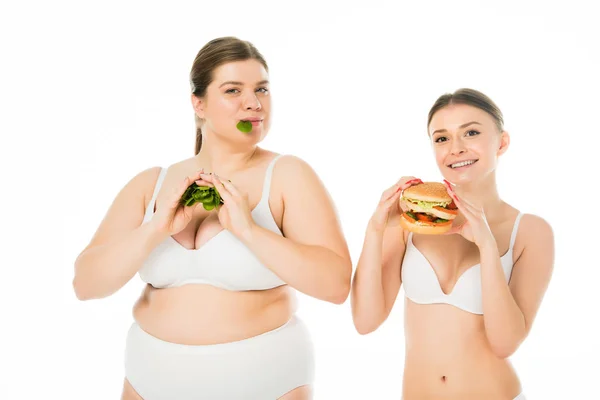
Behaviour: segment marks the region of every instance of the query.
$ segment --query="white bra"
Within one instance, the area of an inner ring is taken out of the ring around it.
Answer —
[[[411,231],[408,237],[406,251],[402,265],[401,277],[406,297],[416,303],[425,304],[443,303],[452,305],[474,314],[483,314],[481,286],[481,275],[480,264],[476,264],[468,269],[461,275],[450,293],[446,294],[442,291],[436,273],[427,259],[414,245]],[[519,213],[516,219],[512,230],[509,249],[500,259],[507,284],[510,279],[513,267],[513,247],[522,213]]]
[[[170,236],[156,247],[147,258],[139,272],[141,279],[157,288],[167,288],[181,286],[187,284],[206,284],[233,291],[263,290],[272,288],[286,284],[278,276],[267,267],[237,238],[230,232],[224,229],[197,249],[187,249]],[[282,233],[274,219],[269,206],[269,198],[273,168],[276,161],[281,155],[277,155],[269,164],[266,171],[261,198],[258,204],[250,213],[257,224],[282,236]],[[143,222],[147,222],[152,218],[157,195],[167,171],[164,167],[159,174],[152,198],[147,207]]]

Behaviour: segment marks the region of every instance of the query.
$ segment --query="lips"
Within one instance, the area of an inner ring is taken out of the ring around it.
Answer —
[[[261,124],[263,120],[262,118],[252,117],[251,118],[247,118],[240,120],[245,122],[249,122],[253,125],[251,126],[257,126]]]

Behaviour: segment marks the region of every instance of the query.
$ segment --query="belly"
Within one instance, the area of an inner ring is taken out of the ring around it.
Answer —
[[[511,400],[520,393],[521,389],[518,377],[508,360],[498,358],[492,351],[487,340],[482,316],[469,313],[452,306],[443,304],[419,305],[406,298],[405,315],[406,352],[403,391],[405,400],[418,399],[494,399]]]
[[[233,292],[207,285],[190,284],[175,288],[159,289],[147,285],[133,309],[133,317],[143,330],[160,339],[178,344],[199,345],[225,343],[249,338],[274,329],[284,324],[293,316],[296,308],[296,298],[293,290],[286,285],[269,290],[259,291]]]

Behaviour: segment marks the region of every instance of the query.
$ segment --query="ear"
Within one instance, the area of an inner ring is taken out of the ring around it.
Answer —
[[[508,132],[504,131],[501,134],[499,148],[497,154],[499,156],[504,154],[507,150],[510,144],[510,136]]]
[[[193,94],[192,93],[191,98],[193,108],[196,114],[200,119],[204,119],[204,113],[205,101],[202,99]]]

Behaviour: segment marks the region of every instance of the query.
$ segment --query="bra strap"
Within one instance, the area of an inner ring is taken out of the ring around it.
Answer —
[[[269,164],[266,171],[264,180],[263,189],[260,202],[261,204],[265,199],[268,201],[270,195],[270,191],[272,178],[272,174],[274,166],[276,162],[279,158],[283,156],[284,155],[280,154],[275,157],[274,158]]]
[[[145,216],[145,220],[154,213],[154,208],[158,193],[163,183],[164,179],[166,175],[167,169],[167,168],[162,167],[157,180],[151,200],[148,205],[146,211]]]
[[[517,234],[517,233],[521,218],[523,214],[521,213],[520,212],[516,218],[511,236],[510,244],[510,248],[512,249],[514,245]]]

